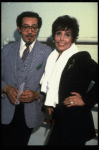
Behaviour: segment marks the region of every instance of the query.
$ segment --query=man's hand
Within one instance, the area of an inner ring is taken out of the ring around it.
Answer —
[[[14,87],[7,85],[6,85],[3,90],[3,92],[7,94],[7,95],[11,101],[12,103],[17,104],[18,100],[17,99],[18,90]]]
[[[73,92],[71,92],[71,94],[75,94],[74,95],[67,98],[63,101],[63,104],[67,106],[67,107],[78,106],[84,106],[85,104],[82,99],[82,97],[79,93]]]
[[[22,102],[31,102],[35,100],[40,98],[40,96],[38,92],[29,90],[28,88],[27,90],[22,92],[18,98],[18,100],[20,100]]]

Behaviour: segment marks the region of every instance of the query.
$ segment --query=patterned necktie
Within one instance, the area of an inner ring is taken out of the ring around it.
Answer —
[[[21,58],[23,62],[24,62],[27,57],[29,53],[29,44],[26,44],[26,48],[23,53],[22,58]]]

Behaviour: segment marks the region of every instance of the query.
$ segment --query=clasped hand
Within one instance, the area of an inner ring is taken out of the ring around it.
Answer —
[[[17,103],[19,99],[21,102],[31,102],[35,100],[35,99],[39,99],[40,96],[38,92],[34,91],[32,91],[28,89],[27,90],[22,92],[18,98],[18,100],[17,99],[18,90],[14,87],[7,85],[6,85],[3,90],[7,95],[8,96],[12,103],[17,104]]]
[[[30,102],[34,101],[34,100],[39,98],[39,96],[38,96],[36,91],[32,91],[28,89],[27,90],[22,92],[18,98],[18,100],[20,100],[22,102]]]

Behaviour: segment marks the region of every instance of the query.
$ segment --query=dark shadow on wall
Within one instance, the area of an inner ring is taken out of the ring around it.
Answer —
[[[16,41],[18,41],[21,37],[21,35],[17,29],[16,29],[14,33],[15,42]]]
[[[53,36],[49,36],[46,41],[42,42],[44,41],[40,41],[41,43],[46,44],[46,45],[51,47],[53,52],[54,48],[55,50],[55,45],[53,40],[52,37]]]

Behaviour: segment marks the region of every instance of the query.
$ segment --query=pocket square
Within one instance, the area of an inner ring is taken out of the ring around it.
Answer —
[[[41,63],[38,67],[37,65],[37,70],[39,70],[42,66],[42,65]]]

